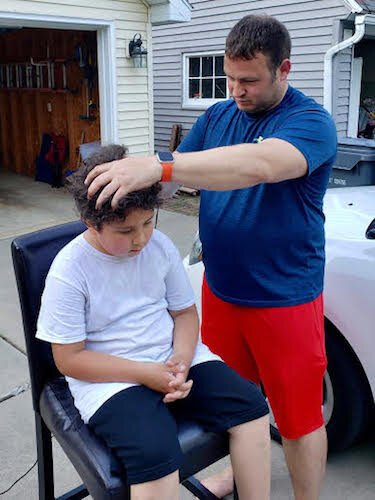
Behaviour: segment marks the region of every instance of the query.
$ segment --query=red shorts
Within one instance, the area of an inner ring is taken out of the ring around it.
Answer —
[[[323,295],[313,301],[305,304],[295,306],[262,308],[241,306],[222,301],[212,293],[204,278],[202,293],[202,340],[214,352],[221,356],[226,363],[246,378],[263,385],[281,435],[288,439],[296,439],[310,433],[324,425],[322,411],[323,389],[323,378],[327,363],[324,339]]]

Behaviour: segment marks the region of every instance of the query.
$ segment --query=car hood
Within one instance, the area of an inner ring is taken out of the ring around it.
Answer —
[[[351,188],[332,188],[327,190],[324,201],[324,211],[326,218],[326,233],[327,239],[331,238],[338,239],[365,239],[365,233],[368,226],[375,217],[375,186],[360,186]]]

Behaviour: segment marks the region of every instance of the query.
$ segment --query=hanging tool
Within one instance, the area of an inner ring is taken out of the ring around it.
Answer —
[[[84,129],[81,133],[81,136],[80,143],[77,149],[78,149],[78,155],[77,159],[76,170],[79,168],[82,160],[80,148],[80,145],[84,143],[85,137],[85,133]]]

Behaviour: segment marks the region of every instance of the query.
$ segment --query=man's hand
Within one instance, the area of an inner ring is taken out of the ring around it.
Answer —
[[[176,355],[172,355],[166,362],[166,366],[172,370],[174,377],[169,383],[169,391],[165,396],[163,400],[166,403],[170,403],[179,399],[186,398],[190,392],[194,381],[190,380],[186,381],[186,379],[189,369],[186,364],[182,358]]]
[[[88,198],[92,198],[95,193],[101,188],[103,189],[97,200],[96,207],[100,208],[105,201],[113,194],[111,205],[115,209],[120,199],[130,192],[139,190],[148,187],[161,180],[162,168],[160,164],[154,156],[147,157],[130,157],[96,166],[87,176],[85,182],[88,187]]]

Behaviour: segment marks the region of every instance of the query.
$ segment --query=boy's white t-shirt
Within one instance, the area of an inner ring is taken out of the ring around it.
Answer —
[[[87,349],[138,361],[164,362],[172,355],[173,321],[167,310],[177,311],[195,304],[195,297],[177,250],[169,238],[155,229],[150,241],[138,255],[131,257],[114,257],[98,251],[88,243],[82,233],[60,251],[53,262],[46,280],[37,327],[37,338],[53,343],[64,344],[85,341]],[[116,393],[137,384],[124,382],[98,383],[84,381],[66,377],[76,406],[86,423],[103,403]],[[220,359],[199,341],[192,365],[207,361]]]

